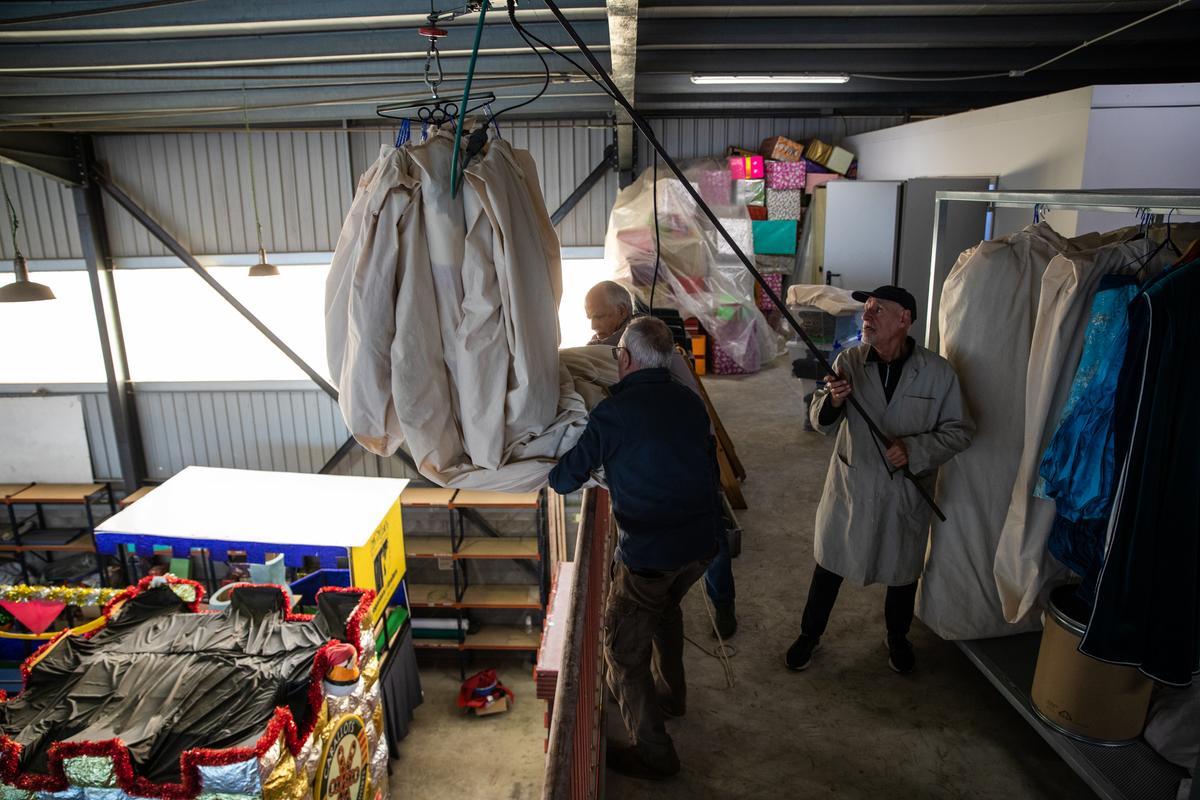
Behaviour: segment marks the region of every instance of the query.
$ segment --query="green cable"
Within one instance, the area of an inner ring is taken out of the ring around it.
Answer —
[[[451,186],[451,197],[455,198],[457,194],[457,188],[461,177],[458,173],[458,160],[463,124],[469,100],[469,96],[476,64],[488,2],[484,0],[481,6],[475,34],[474,43],[469,62],[462,100],[460,104],[452,153]]]

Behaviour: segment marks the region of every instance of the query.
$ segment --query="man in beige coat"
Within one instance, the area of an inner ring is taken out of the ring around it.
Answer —
[[[973,429],[965,410],[957,376],[946,360],[917,344],[907,333],[915,320],[917,306],[911,294],[896,286],[883,286],[872,292],[854,292],[854,299],[866,302],[863,324],[863,344],[843,351],[834,362],[835,373],[815,395],[809,411],[812,424],[824,434],[837,436],[815,522],[815,567],[801,624],[801,634],[785,655],[786,666],[793,670],[807,669],[823,635],[843,578],[862,585],[881,583],[888,585],[885,603],[886,641],[891,669],[903,674],[915,668],[915,655],[907,638],[926,549],[931,510],[902,471],[907,466],[931,494],[938,467],[969,446]],[[881,443],[872,434],[862,416],[846,402],[852,392],[889,440]]]

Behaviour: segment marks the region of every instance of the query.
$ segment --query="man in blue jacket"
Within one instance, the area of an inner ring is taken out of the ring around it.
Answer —
[[[621,380],[611,388],[611,396],[593,409],[582,437],[550,473],[550,485],[562,495],[579,489],[596,469],[603,466],[619,534],[618,544],[603,624],[609,685],[618,703],[633,747],[609,750],[608,766],[624,774],[647,778],[666,778],[679,772],[679,760],[665,726],[665,715],[682,716],[686,706],[681,599],[701,576],[716,553],[718,532],[723,531],[716,447],[703,401],[669,375],[674,343],[668,327],[658,319],[643,316],[630,322],[615,351]]]

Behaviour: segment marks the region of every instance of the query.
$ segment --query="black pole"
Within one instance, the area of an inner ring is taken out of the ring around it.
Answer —
[[[634,108],[592,53],[585,41],[581,38],[553,0],[545,0],[547,6],[590,64],[600,80],[606,85],[611,95],[628,113],[632,120],[700,208],[768,297],[809,349],[815,359],[830,375],[834,374],[833,367],[786,307],[782,300],[765,281],[760,273],[725,228],[656,137],[646,120]],[[874,436],[887,447],[891,442],[857,400],[852,393],[848,398],[851,405],[861,416]],[[941,521],[946,521],[945,516],[929,493],[906,465],[900,472],[911,481],[921,496]]]

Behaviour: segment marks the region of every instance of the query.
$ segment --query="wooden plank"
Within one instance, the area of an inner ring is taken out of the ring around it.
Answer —
[[[466,608],[500,608],[541,609],[538,587],[534,585],[472,585],[466,590],[461,607]]]
[[[410,604],[413,608],[487,608],[510,609],[540,609],[540,600],[536,585],[486,585],[472,586],[467,589],[461,603],[455,602],[454,591],[452,585],[433,584],[412,584],[407,587]]]
[[[413,487],[410,486],[403,491],[400,498],[402,506],[408,508],[449,508],[457,490],[454,489]]]
[[[412,536],[404,535],[404,542],[405,553],[407,558],[453,558],[449,536]]]
[[[410,606],[414,608],[437,608],[441,607],[452,608],[456,605],[453,586],[434,584],[408,584],[406,588]]]
[[[465,537],[456,556],[462,559],[539,559],[537,537],[503,537],[499,538],[483,537]]]
[[[157,487],[153,486],[144,486],[120,500],[118,505],[122,508],[125,508],[144,497]]]
[[[565,498],[554,491],[548,489],[547,500],[548,536],[550,567],[553,571],[555,565],[567,560],[567,525],[565,511]]]
[[[90,497],[104,488],[103,484],[94,483],[90,484],[61,484],[45,483],[34,485],[18,493],[11,498],[11,502],[15,504],[32,504],[36,503],[55,504],[83,504]]]
[[[413,643],[415,649],[441,650],[456,651],[461,649],[459,644],[456,640],[450,639],[423,639],[414,637]]]
[[[539,492],[511,493],[468,490],[460,490],[450,504],[450,508],[472,508],[477,509],[500,508],[525,508],[536,509],[538,505]]]
[[[462,649],[471,650],[504,650],[535,651],[539,649],[541,640],[541,630],[535,630],[527,634],[522,626],[500,626],[490,625],[482,628],[479,632],[467,635]]]
[[[12,496],[32,486],[30,482],[24,483],[12,483],[0,484],[0,498],[6,501]]]

